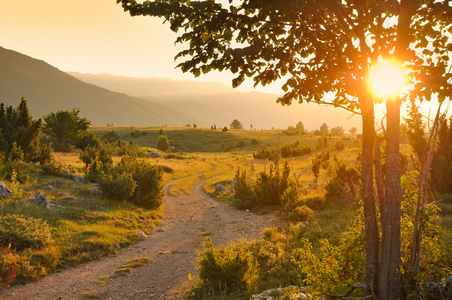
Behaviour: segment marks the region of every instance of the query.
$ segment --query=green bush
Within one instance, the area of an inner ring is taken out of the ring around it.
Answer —
[[[0,219],[0,244],[6,247],[12,246],[10,247],[19,251],[28,248],[33,248],[38,249],[48,245],[51,241],[51,233],[47,222],[42,220],[31,217],[25,217],[21,215],[12,214],[4,216]]]
[[[144,161],[139,160],[135,157],[128,156],[124,156],[118,164],[110,170],[109,176],[104,173],[100,176],[100,188],[102,192],[107,198],[122,201],[128,201],[138,206],[151,209],[155,209],[163,204],[163,198],[164,194],[163,187],[163,168],[151,165]]]
[[[137,185],[133,179],[131,173],[116,174],[118,173],[110,174],[104,174],[98,179],[99,187],[102,191],[104,195],[107,199],[114,200],[121,202],[130,199],[133,195],[134,192]]]
[[[47,175],[60,176],[64,175],[66,172],[65,173],[65,168],[59,163],[55,162],[57,161],[52,160],[52,161],[45,163],[41,165],[42,172]]]
[[[239,291],[245,294],[250,290],[254,278],[252,270],[252,259],[249,253],[240,247],[230,246],[226,248],[215,249],[209,237],[204,243],[204,250],[199,254],[198,261],[199,266],[198,269],[200,278],[204,286],[211,290],[213,292],[222,292],[231,293]]]

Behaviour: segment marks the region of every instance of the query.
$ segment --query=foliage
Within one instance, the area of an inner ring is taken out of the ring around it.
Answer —
[[[320,129],[319,130],[315,130],[314,133],[316,135],[320,135],[324,136],[329,134],[329,128],[327,124],[325,123],[323,123],[320,127]]]
[[[405,134],[407,135],[409,143],[413,150],[416,155],[418,162],[422,163],[423,156],[424,150],[426,146],[427,141],[425,137],[425,125],[422,119],[423,118],[414,102],[411,102],[410,110],[409,111],[408,116],[404,119],[406,124],[405,129]]]
[[[116,131],[114,129],[110,131],[105,133],[102,137],[102,139],[107,140],[109,142],[114,142],[119,140],[120,138]]]
[[[360,170],[358,166],[352,162],[341,160],[335,157],[331,166],[331,172],[333,177],[328,183],[325,188],[327,192],[325,197],[332,200],[333,199],[337,200],[350,198],[355,199],[361,195],[361,189],[360,178],[361,174]]]
[[[334,127],[330,129],[330,131],[331,135],[336,136],[342,135],[344,134],[344,130],[342,126],[336,126],[338,127]]]
[[[56,151],[61,151],[66,152],[70,151],[72,147],[78,144],[83,140],[91,122],[86,119],[79,116],[80,110],[75,108],[70,111],[64,110],[57,111],[56,113],[52,112],[44,117],[45,123],[43,129],[44,133],[50,136],[52,144]]]
[[[120,174],[116,173],[110,173],[104,175],[99,178],[99,187],[106,198],[111,200],[115,200],[121,202],[129,199],[133,196],[137,183],[133,179],[131,173],[124,173]]]
[[[278,168],[272,165],[270,167],[269,173],[261,172],[257,175],[256,183],[252,184],[246,171],[242,171],[238,170],[235,176],[234,183],[235,196],[236,200],[233,204],[239,208],[260,208],[273,205],[280,206],[284,204],[282,199],[284,192],[289,186],[289,177],[290,169],[287,161],[286,162],[281,173]]]
[[[129,201],[138,206],[150,209],[155,209],[159,207],[163,204],[163,198],[164,194],[162,181],[163,171],[160,167],[151,165],[134,157],[124,156],[118,164],[110,169],[108,173],[101,172],[99,179],[99,187],[108,199],[120,201]]]
[[[286,161],[281,174],[277,168],[275,169],[271,164],[270,169],[268,174],[265,172],[261,172],[257,178],[256,183],[254,186],[254,194],[255,200],[257,205],[263,206],[272,205],[282,205],[282,196],[284,192],[288,187],[288,181],[290,170],[289,166],[287,161]]]
[[[322,166],[324,170],[325,169],[327,168],[327,164],[330,159],[330,152],[327,150],[322,150],[322,152],[318,153],[315,154],[314,159],[312,159],[312,171],[315,177],[316,182],[317,181],[320,175],[320,170]]]
[[[288,127],[287,130],[283,131],[283,133],[290,135],[299,135],[306,134],[307,130],[305,129],[304,125],[300,120],[296,125],[295,127],[291,126]]]
[[[279,154],[283,158],[297,157],[309,154],[312,150],[311,146],[307,145],[301,145],[300,141],[296,139],[296,141],[286,144],[281,147],[265,148],[257,152],[253,153],[253,157],[259,159],[268,159],[272,161],[276,161]]]
[[[353,135],[357,134],[357,128],[355,127],[350,128],[348,131],[351,132],[349,133]]]
[[[51,243],[51,234],[47,222],[40,219],[29,217],[27,218],[22,215],[10,214],[12,215],[7,215],[0,218],[0,245],[7,247],[11,246],[12,248],[20,251],[29,248],[39,249]]]
[[[324,149],[328,147],[328,138],[326,137],[322,137],[318,139],[316,146],[316,148],[323,149]]]
[[[241,200],[236,202],[236,207],[242,209],[247,209],[252,207],[253,203],[253,199],[254,197],[252,185],[249,179],[245,170],[241,171],[238,167],[234,180],[234,194],[235,198]]]
[[[222,132],[227,132],[228,130],[229,129],[225,126],[222,130]]]
[[[236,119],[235,119],[231,122],[230,127],[232,129],[243,129],[243,124],[242,126],[241,122]]]
[[[29,111],[28,105],[26,100],[22,98],[17,108],[10,106],[5,107],[3,103],[0,104],[0,148],[8,153],[10,153],[13,149],[20,149],[23,153],[25,159],[29,161],[38,161],[40,148],[39,135],[42,125],[40,120],[34,121]]]
[[[157,143],[157,147],[156,148],[162,151],[167,151],[169,148],[169,141],[167,136],[165,135],[159,135]]]
[[[210,238],[206,238],[204,245],[204,251],[199,253],[198,262],[198,269],[200,278],[205,286],[214,293],[222,291],[227,293],[239,291],[244,294],[249,294],[252,290],[254,284],[255,277],[252,271],[253,262],[251,256],[243,249],[239,247],[230,246],[226,248],[215,249]]]
[[[440,127],[438,133],[438,141],[432,163],[432,182],[435,188],[441,193],[452,193],[452,151],[449,150],[452,149],[452,118],[451,118],[448,125],[447,119],[443,119],[440,124]]]
[[[345,149],[345,146],[343,142],[339,140],[334,143],[334,147],[335,149],[340,151]]]

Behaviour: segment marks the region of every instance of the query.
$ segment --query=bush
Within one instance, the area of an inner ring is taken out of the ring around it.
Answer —
[[[0,291],[10,285],[14,280],[17,274],[17,270],[16,257],[11,253],[10,249],[9,249],[5,247],[0,247]]]
[[[137,185],[133,179],[131,174],[127,173],[119,174],[116,173],[112,174],[103,174],[99,179],[99,186],[103,193],[106,198],[112,200],[116,200],[120,202],[131,198],[134,192]]]
[[[215,249],[209,237],[204,243],[204,251],[199,254],[198,261],[199,266],[198,269],[203,285],[212,291],[229,293],[233,293],[239,291],[245,293],[249,291],[253,279],[252,268],[252,260],[250,254],[243,249],[239,247],[230,246],[226,248],[224,246],[220,249]]]
[[[42,164],[41,167],[43,173],[47,175],[59,176],[63,176],[66,172],[65,173],[65,168],[59,163],[58,163],[54,160],[47,163]]]
[[[137,158],[129,156],[124,156],[118,164],[110,170],[111,175],[106,175],[102,172],[100,187],[101,191],[106,195],[108,199],[123,201],[129,201],[138,206],[151,209],[155,209],[163,204],[163,198],[164,194],[163,187],[163,169],[157,166],[153,166],[143,161],[137,160]],[[121,198],[117,195],[121,195]]]
[[[19,251],[28,248],[32,248],[39,249],[47,245],[51,242],[51,236],[49,227],[46,221],[30,217],[27,218],[22,215],[17,215],[14,214],[10,215],[6,215],[0,219],[0,244],[6,247],[12,246],[10,247]]]
[[[343,142],[341,141],[336,141],[334,145],[334,147],[335,149],[340,151],[345,149],[345,146]]]

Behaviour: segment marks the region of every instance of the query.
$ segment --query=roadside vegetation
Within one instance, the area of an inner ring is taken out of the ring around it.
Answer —
[[[352,134],[345,134],[343,129],[335,127],[334,136],[325,124],[313,133],[308,133],[300,123],[285,130],[255,131],[236,129],[225,131],[211,128],[127,127],[87,127],[72,138],[70,144],[61,144],[62,153],[51,151],[51,140],[55,138],[42,132],[31,134],[36,148],[26,147],[11,139],[4,139],[1,155],[0,179],[11,192],[0,199],[0,273],[2,286],[35,281],[54,271],[109,255],[141,239],[139,232],[151,235],[163,212],[163,186],[172,180],[168,193],[173,194],[190,194],[192,187],[200,180],[204,180],[203,190],[211,196],[234,207],[260,214],[275,213],[292,223],[286,228],[267,228],[256,241],[241,240],[218,249],[213,246],[205,232],[206,240],[198,259],[199,277],[192,278],[188,297],[192,299],[243,299],[264,290],[293,285],[289,290],[310,293],[314,298],[324,294],[341,294],[348,290],[349,284],[363,282],[365,268],[364,225],[361,198],[359,157],[361,140],[354,129]],[[448,190],[448,183],[440,180],[448,172],[441,163],[437,163],[435,184],[440,192],[431,191],[437,202],[429,204],[424,217],[424,236],[422,246],[422,277],[412,278],[405,263],[409,254],[417,190],[418,175],[413,140],[409,133],[414,127],[407,122],[405,144],[401,147],[405,161],[402,180],[404,191],[402,226],[403,230],[402,266],[401,273],[407,297],[431,297],[432,291],[420,288],[450,276],[452,268],[451,235],[452,197]],[[438,149],[441,161],[448,159],[446,150],[452,132],[449,121],[443,125]],[[47,205],[37,204],[35,200],[38,191],[48,199]],[[3,110],[4,114],[26,109],[26,102],[16,109]],[[129,272],[135,265],[122,268],[114,277]],[[28,116],[30,126],[37,123]],[[165,150],[158,149],[164,139]],[[66,115],[77,115],[76,110]]]

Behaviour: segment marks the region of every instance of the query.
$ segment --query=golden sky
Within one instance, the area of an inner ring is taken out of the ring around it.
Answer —
[[[171,31],[168,24],[164,24],[162,19],[147,17],[132,17],[123,11],[122,7],[112,0],[0,0],[0,46],[9,49],[14,50],[32,57],[43,60],[63,71],[74,71],[93,74],[102,73],[140,77],[167,77],[175,79],[194,79],[193,74],[183,74],[180,69],[175,69],[174,56],[184,47],[174,44],[177,35]],[[204,81],[225,81],[229,86],[233,77],[229,72],[203,75],[196,80]],[[264,90],[271,92],[282,93],[279,84]],[[250,90],[252,86],[252,80],[248,80],[248,84],[243,89]]]

